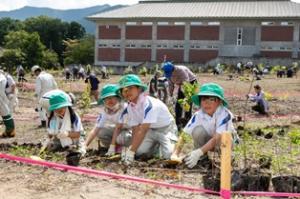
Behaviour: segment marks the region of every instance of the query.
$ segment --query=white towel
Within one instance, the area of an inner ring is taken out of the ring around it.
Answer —
[[[70,113],[68,108],[66,108],[66,111],[64,116],[62,120],[60,117],[56,117],[57,121],[56,119],[57,125],[56,124],[57,131],[55,132],[62,133],[67,132],[71,132],[71,120]],[[59,139],[63,148],[64,147],[71,145],[73,143],[71,138],[69,137],[63,137]],[[60,125],[57,124],[61,124],[61,127],[59,128]]]

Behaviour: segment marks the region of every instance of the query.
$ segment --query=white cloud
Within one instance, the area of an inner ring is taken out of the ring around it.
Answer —
[[[93,0],[41,0],[28,0],[28,5],[32,6],[45,7],[49,7],[59,9],[64,9],[81,8],[93,6],[97,5],[110,4],[108,5],[125,4],[134,4],[138,2],[138,0]]]
[[[0,10],[3,11],[7,11],[16,9],[26,6],[28,3],[28,1],[26,0],[0,0]]]
[[[139,0],[0,0],[0,9],[1,11],[6,10],[4,11],[17,9],[25,6],[42,7],[48,7],[56,9],[66,9],[83,8],[98,5],[108,4],[111,5],[121,4],[126,5],[130,5],[138,3]],[[300,0],[292,0],[292,1],[300,3]]]

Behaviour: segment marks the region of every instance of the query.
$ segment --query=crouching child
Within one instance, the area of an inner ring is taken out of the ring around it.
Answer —
[[[49,109],[50,114],[48,120],[48,136],[49,138],[47,144],[47,149],[51,151],[67,150],[70,152],[74,152],[78,153],[82,156],[85,155],[86,151],[85,147],[84,142],[85,133],[82,125],[80,117],[76,114],[72,107],[72,104],[69,96],[66,93],[58,92],[52,94],[49,98]]]
[[[120,118],[122,114],[126,108],[127,104],[122,102],[120,97],[118,96],[117,91],[119,87],[114,84],[107,84],[102,89],[99,97],[98,104],[103,106],[97,119],[97,122],[94,128],[89,135],[86,140],[85,145],[89,146],[92,141],[97,137],[98,137],[100,143],[99,146],[108,149],[107,155],[113,155],[118,152],[121,153],[121,146],[129,146],[131,142],[131,136],[132,138],[131,132],[126,124],[125,117],[124,113],[121,121]]]
[[[119,91],[124,99],[128,101],[128,106],[124,113],[128,113],[128,125],[132,128],[133,136],[131,146],[126,150],[122,150],[122,160],[127,164],[133,162],[135,155],[148,157],[153,155],[155,149],[159,148],[164,159],[169,159],[174,148],[175,142],[177,139],[177,128],[173,117],[164,103],[157,99],[146,95],[145,92],[147,85],[143,84],[138,76],[130,74],[123,77],[119,80]]]
[[[186,164],[190,169],[197,165],[198,161],[209,151],[213,151],[214,149],[219,148],[222,133],[226,132],[230,132],[235,135],[234,127],[232,121],[233,115],[227,108],[228,104],[224,96],[224,92],[222,87],[217,84],[213,83],[207,83],[202,85],[198,94],[192,96],[192,100],[195,105],[200,106],[200,110],[195,113],[185,127],[183,131],[191,136],[193,140],[194,146],[194,150],[188,154],[184,160]],[[178,144],[173,154],[172,155],[171,160],[178,160],[182,145]],[[183,136],[180,136],[178,143],[183,143]]]

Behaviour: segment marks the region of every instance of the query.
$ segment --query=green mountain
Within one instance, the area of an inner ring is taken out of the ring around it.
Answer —
[[[43,8],[31,7],[27,6],[16,10],[8,11],[0,11],[0,18],[5,17],[9,17],[15,19],[24,20],[31,17],[34,17],[42,15],[48,16],[54,18],[58,18],[64,21],[70,22],[71,21],[75,21],[83,25],[88,33],[93,34],[95,33],[95,25],[94,23],[87,20],[84,18],[86,17],[93,14],[104,12],[123,7],[125,7],[121,5],[111,6],[107,4],[86,8],[80,9],[60,10],[48,8]]]

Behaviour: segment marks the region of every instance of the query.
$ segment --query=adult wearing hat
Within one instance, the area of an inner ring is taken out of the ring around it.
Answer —
[[[117,93],[118,89],[119,89],[118,85],[114,84],[106,84],[102,89],[99,98],[98,103],[101,107],[99,115],[97,119],[96,125],[87,138],[85,143],[88,147],[92,141],[97,136],[99,140],[99,146],[108,149],[107,155],[113,155],[118,152],[121,152],[121,147],[125,146],[128,147],[131,143],[131,139],[132,135],[127,125],[127,118],[126,113],[123,113],[126,108],[128,103],[123,103]],[[123,114],[121,121],[120,118],[122,114]]]
[[[166,62],[163,66],[163,70],[166,78],[168,78],[170,82],[170,95],[174,99],[176,100],[175,107],[175,113],[176,123],[179,129],[186,125],[187,121],[191,118],[192,112],[192,104],[190,104],[191,109],[183,114],[183,110],[181,106],[178,102],[178,100],[186,98],[185,97],[185,96],[182,89],[183,84],[186,82],[193,84],[197,83],[196,77],[193,73],[188,67],[180,65],[175,65],[170,62]]]
[[[48,132],[49,140],[48,149],[52,151],[56,151],[62,149],[69,148],[73,148],[83,155],[86,153],[84,142],[85,133],[82,125],[81,120],[77,113],[72,109],[72,104],[68,95],[58,92],[50,96],[49,103],[49,107],[50,115],[48,121]]]
[[[236,135],[234,127],[232,121],[233,115],[228,109],[228,103],[224,96],[224,92],[223,88],[219,85],[214,83],[206,83],[201,86],[200,91],[196,95],[192,96],[192,100],[195,105],[200,106],[200,110],[195,113],[190,120],[183,130],[185,134],[186,133],[192,136],[194,145],[194,150],[189,154],[185,160],[186,163],[189,168],[193,168],[201,158],[203,155],[219,146],[221,138],[221,134],[225,132],[230,132]],[[177,147],[171,158],[172,159],[177,159],[180,153],[180,149]],[[179,142],[182,142],[182,136]]]
[[[145,93],[147,86],[143,84],[138,76],[131,74],[122,77],[119,81],[119,94],[128,102],[128,106],[124,113],[128,114],[128,125],[132,128],[133,136],[131,146],[126,150],[122,150],[122,160],[126,163],[130,163],[134,160],[135,156],[152,156],[155,151],[156,147],[160,147],[161,151],[162,157],[166,159],[170,158],[172,152],[176,141],[177,141],[177,128],[173,117],[169,111],[168,108],[162,101],[147,95]]]
[[[0,137],[14,137],[15,135],[15,127],[11,112],[9,106],[9,100],[6,95],[5,90],[7,84],[7,80],[4,74],[0,73],[0,114],[3,120],[4,126],[5,124],[5,130],[0,135]]]
[[[36,65],[31,68],[32,73],[36,76],[35,92],[37,97],[37,106],[36,110],[38,111],[41,122],[41,125],[38,127],[46,127],[47,115],[46,117],[47,110],[43,109],[40,105],[39,102],[42,97],[45,93],[55,89],[57,89],[57,84],[52,75],[44,71],[37,65]]]

